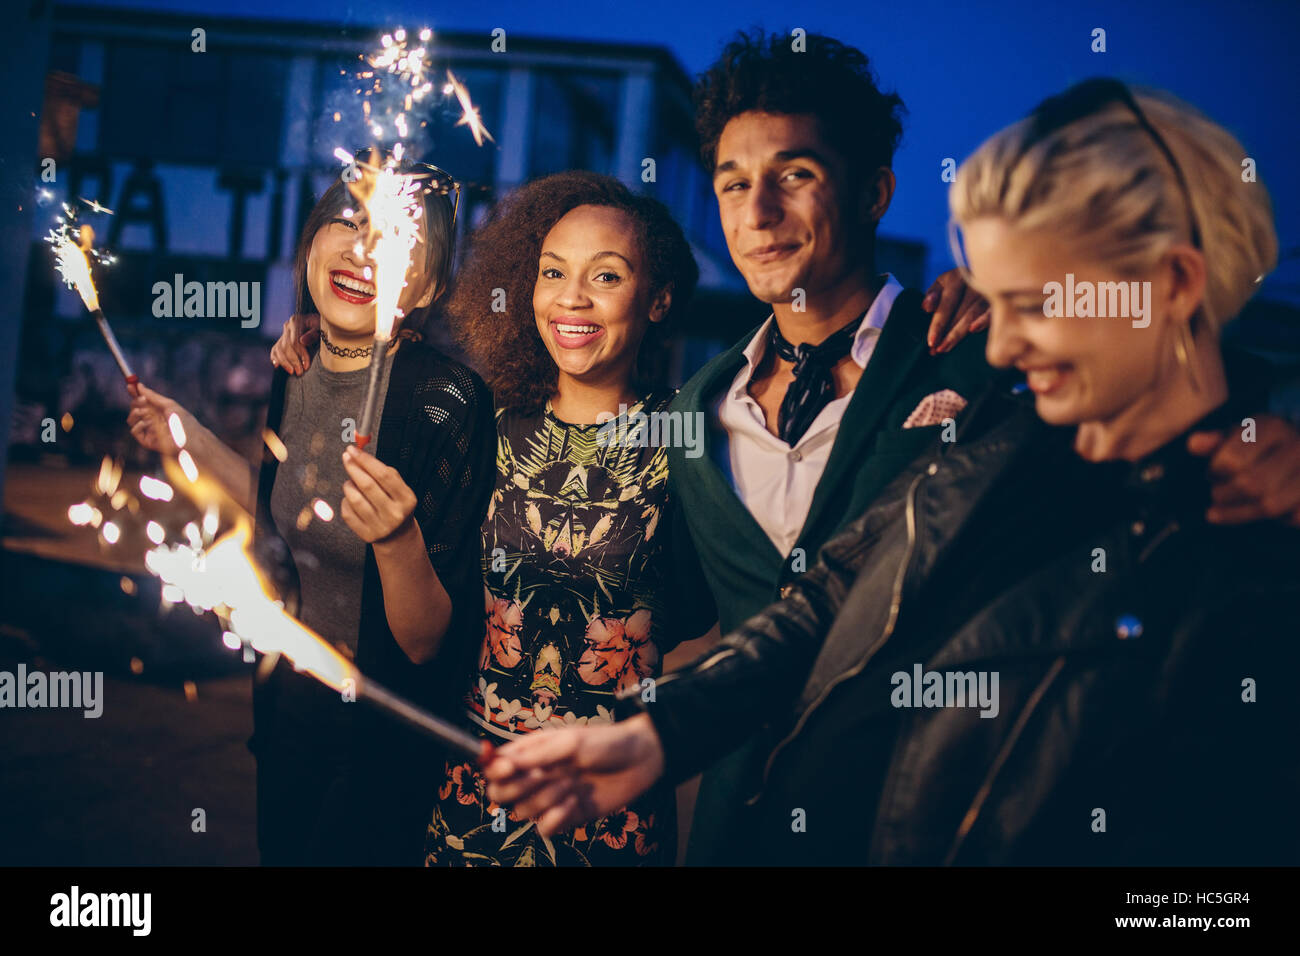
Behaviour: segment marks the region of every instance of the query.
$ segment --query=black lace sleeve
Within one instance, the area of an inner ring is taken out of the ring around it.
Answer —
[[[483,640],[483,591],[481,565],[481,526],[494,481],[496,434],[491,393],[475,372],[427,347],[403,345],[406,357],[393,367],[379,434],[379,458],[396,467],[416,496],[415,519],[420,528],[430,561],[452,601],[452,618],[435,659],[417,667],[405,657],[387,627],[377,573],[371,556],[367,570],[369,592],[363,599],[363,640],[358,647],[358,664],[363,672],[416,702],[445,714],[455,710],[455,701],[464,691],[474,655]]]
[[[432,565],[453,602],[452,620],[437,657],[428,666],[435,670],[447,696],[461,693],[470,671],[473,657],[483,638],[483,600],[481,527],[495,477],[496,433],[491,394],[481,379],[469,369],[449,362],[439,372],[416,385],[410,414],[414,441],[403,443],[402,453],[413,476],[418,476],[418,485],[411,485],[417,497],[416,516]]]

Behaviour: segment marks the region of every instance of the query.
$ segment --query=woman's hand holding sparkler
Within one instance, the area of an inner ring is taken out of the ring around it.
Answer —
[[[201,468],[222,485],[230,496],[245,508],[249,506],[255,481],[251,462],[223,443],[178,402],[141,384],[135,384],[135,391],[127,421],[132,435],[142,447],[167,456],[179,456],[183,447]]]
[[[372,544],[381,581],[386,617],[395,640],[412,661],[418,665],[434,658],[451,619],[451,599],[431,563],[418,523],[413,518],[417,498],[396,470],[352,444],[343,452],[343,462],[350,479],[344,483],[340,512],[346,524],[364,541]]]
[[[285,368],[290,374],[301,375],[309,368],[311,360],[308,348],[319,340],[320,317],[314,313],[292,315],[286,322],[280,336],[271,348],[271,359],[273,366]]]
[[[181,451],[170,425],[171,416],[175,415],[179,421],[183,436],[182,441],[188,441],[188,436],[197,435],[201,427],[196,420],[183,406],[166,396],[138,384],[130,408],[127,420],[132,436],[146,449],[166,455],[175,456]]]
[[[350,480],[344,483],[341,515],[350,528],[364,541],[374,544],[385,541],[414,525],[413,514],[416,502],[415,495],[396,470],[354,445],[348,445],[343,454],[343,463]]]
[[[648,790],[664,772],[664,755],[661,743],[648,714],[642,714],[611,725],[590,725],[527,735],[500,748],[484,769],[490,799],[514,807],[519,814],[538,821],[538,831],[548,837],[620,809]]]

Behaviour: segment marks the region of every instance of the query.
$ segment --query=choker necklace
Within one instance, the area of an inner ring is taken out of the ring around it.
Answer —
[[[321,341],[327,351],[340,357],[347,358],[361,358],[371,356],[374,350],[373,344],[369,346],[352,348],[335,346],[329,339],[323,327],[319,330]]]

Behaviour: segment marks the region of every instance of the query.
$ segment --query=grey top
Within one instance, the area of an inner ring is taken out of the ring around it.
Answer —
[[[341,456],[346,447],[344,419],[352,419],[358,428],[370,367],[344,372],[329,372],[318,357],[301,377],[289,377],[286,388],[284,410],[279,436],[287,448],[287,459],[278,467],[271,495],[271,516],[278,531],[287,544],[298,573],[301,599],[300,621],[330,642],[356,651],[359,628],[366,546],[341,517],[342,486],[348,478]],[[382,370],[370,448],[375,447],[392,361],[391,352]],[[325,521],[312,508],[319,497],[332,509],[333,519]]]

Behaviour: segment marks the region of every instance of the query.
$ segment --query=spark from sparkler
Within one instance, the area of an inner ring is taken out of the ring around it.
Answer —
[[[96,483],[96,488],[101,494],[110,497],[115,493],[119,485],[122,473],[121,465],[106,455],[101,462],[101,466]]]
[[[187,439],[185,430],[179,415],[173,411],[168,417],[167,421],[169,430],[174,442],[178,449],[184,449]]]
[[[114,211],[102,205],[98,200],[86,199],[83,197],[79,197],[81,202],[85,203],[94,213],[100,214],[115,215]]]
[[[91,505],[85,502],[82,502],[77,504],[70,506],[68,510],[68,516],[71,523],[78,526],[84,526],[92,523],[97,512]]]
[[[146,475],[140,478],[140,490],[146,497],[163,502],[170,502],[173,497],[173,489],[164,481]]]
[[[462,116],[456,126],[467,125],[478,146],[482,146],[484,139],[496,142],[482,122],[478,108],[473,105],[468,90],[448,69],[447,73],[448,85],[462,108]]]
[[[288,454],[287,448],[277,434],[269,428],[264,428],[263,433],[263,438],[266,445],[276,459],[282,463],[287,460]]]

